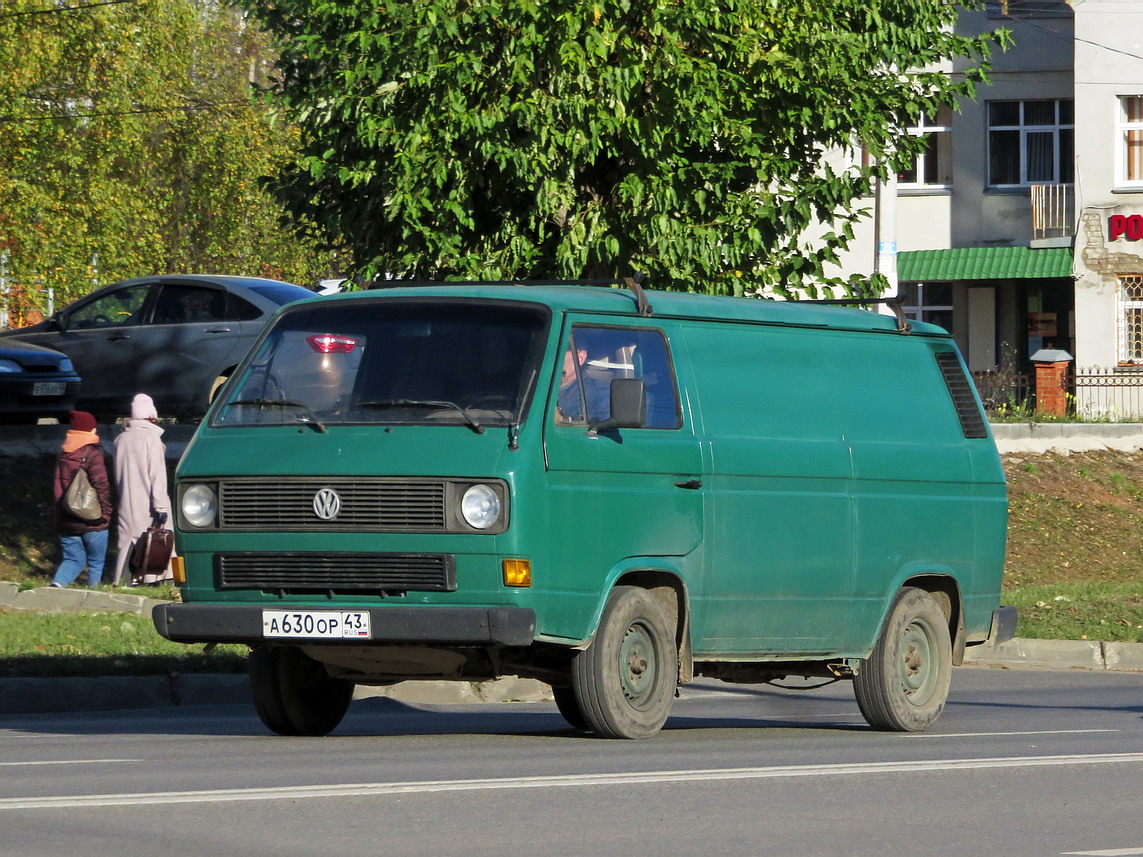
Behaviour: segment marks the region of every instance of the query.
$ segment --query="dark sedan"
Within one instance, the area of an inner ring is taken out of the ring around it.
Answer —
[[[71,360],[63,353],[20,341],[0,340],[0,422],[34,422],[41,417],[49,418],[54,417],[63,422],[67,421],[69,411],[74,408],[81,380],[75,371]]]
[[[131,398],[140,391],[152,396],[161,415],[192,419],[202,416],[220,387],[260,333],[272,314],[282,305],[314,296],[307,288],[279,281],[235,276],[189,275],[159,275],[120,282],[103,288],[71,304],[39,324],[0,334],[0,344],[17,340],[54,348],[70,357],[83,380],[77,406],[107,420],[129,414]]]

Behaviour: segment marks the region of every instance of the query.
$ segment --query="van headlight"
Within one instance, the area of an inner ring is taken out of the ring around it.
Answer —
[[[466,523],[473,528],[482,530],[490,528],[496,524],[500,517],[502,507],[499,496],[493,488],[484,484],[476,484],[467,489],[463,495],[461,502],[461,513]]]
[[[183,520],[192,527],[201,528],[210,527],[215,524],[218,510],[218,504],[216,492],[209,484],[196,484],[187,488],[182,494],[180,502],[180,510]]]

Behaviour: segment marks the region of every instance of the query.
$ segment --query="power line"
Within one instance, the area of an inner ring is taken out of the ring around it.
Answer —
[[[51,121],[65,119],[82,119],[151,114],[185,112],[204,110],[224,109],[228,107],[249,104],[248,100],[234,100],[229,101],[195,105],[138,108],[134,110],[79,113],[68,113],[46,114],[35,116],[0,116],[0,122],[24,122]]]
[[[1113,53],[1121,54],[1134,59],[1143,59],[1143,55],[1138,54],[1106,44],[1074,35],[1074,20],[1073,24],[1073,34],[1069,36],[1061,32],[1033,22],[1025,18],[1006,15],[1002,18],[1007,21],[1038,30],[1049,36],[1065,42],[1078,42],[1106,50]]]
[[[138,0],[103,0],[103,2],[99,2],[70,6],[5,13],[0,15],[0,19],[23,16],[53,14],[64,12],[75,11],[105,6],[116,5],[133,2],[138,2]]]

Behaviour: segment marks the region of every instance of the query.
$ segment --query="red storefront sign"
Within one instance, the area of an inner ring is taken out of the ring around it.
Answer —
[[[1108,238],[1113,241],[1121,237],[1131,241],[1143,240],[1143,215],[1111,215],[1108,219]]]

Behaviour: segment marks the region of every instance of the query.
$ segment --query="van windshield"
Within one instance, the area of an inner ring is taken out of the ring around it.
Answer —
[[[259,344],[212,418],[213,426],[309,424],[320,431],[337,424],[373,424],[462,425],[474,430],[518,424],[524,419],[550,323],[548,310],[535,304],[449,299],[385,299],[306,303],[286,311]]]

